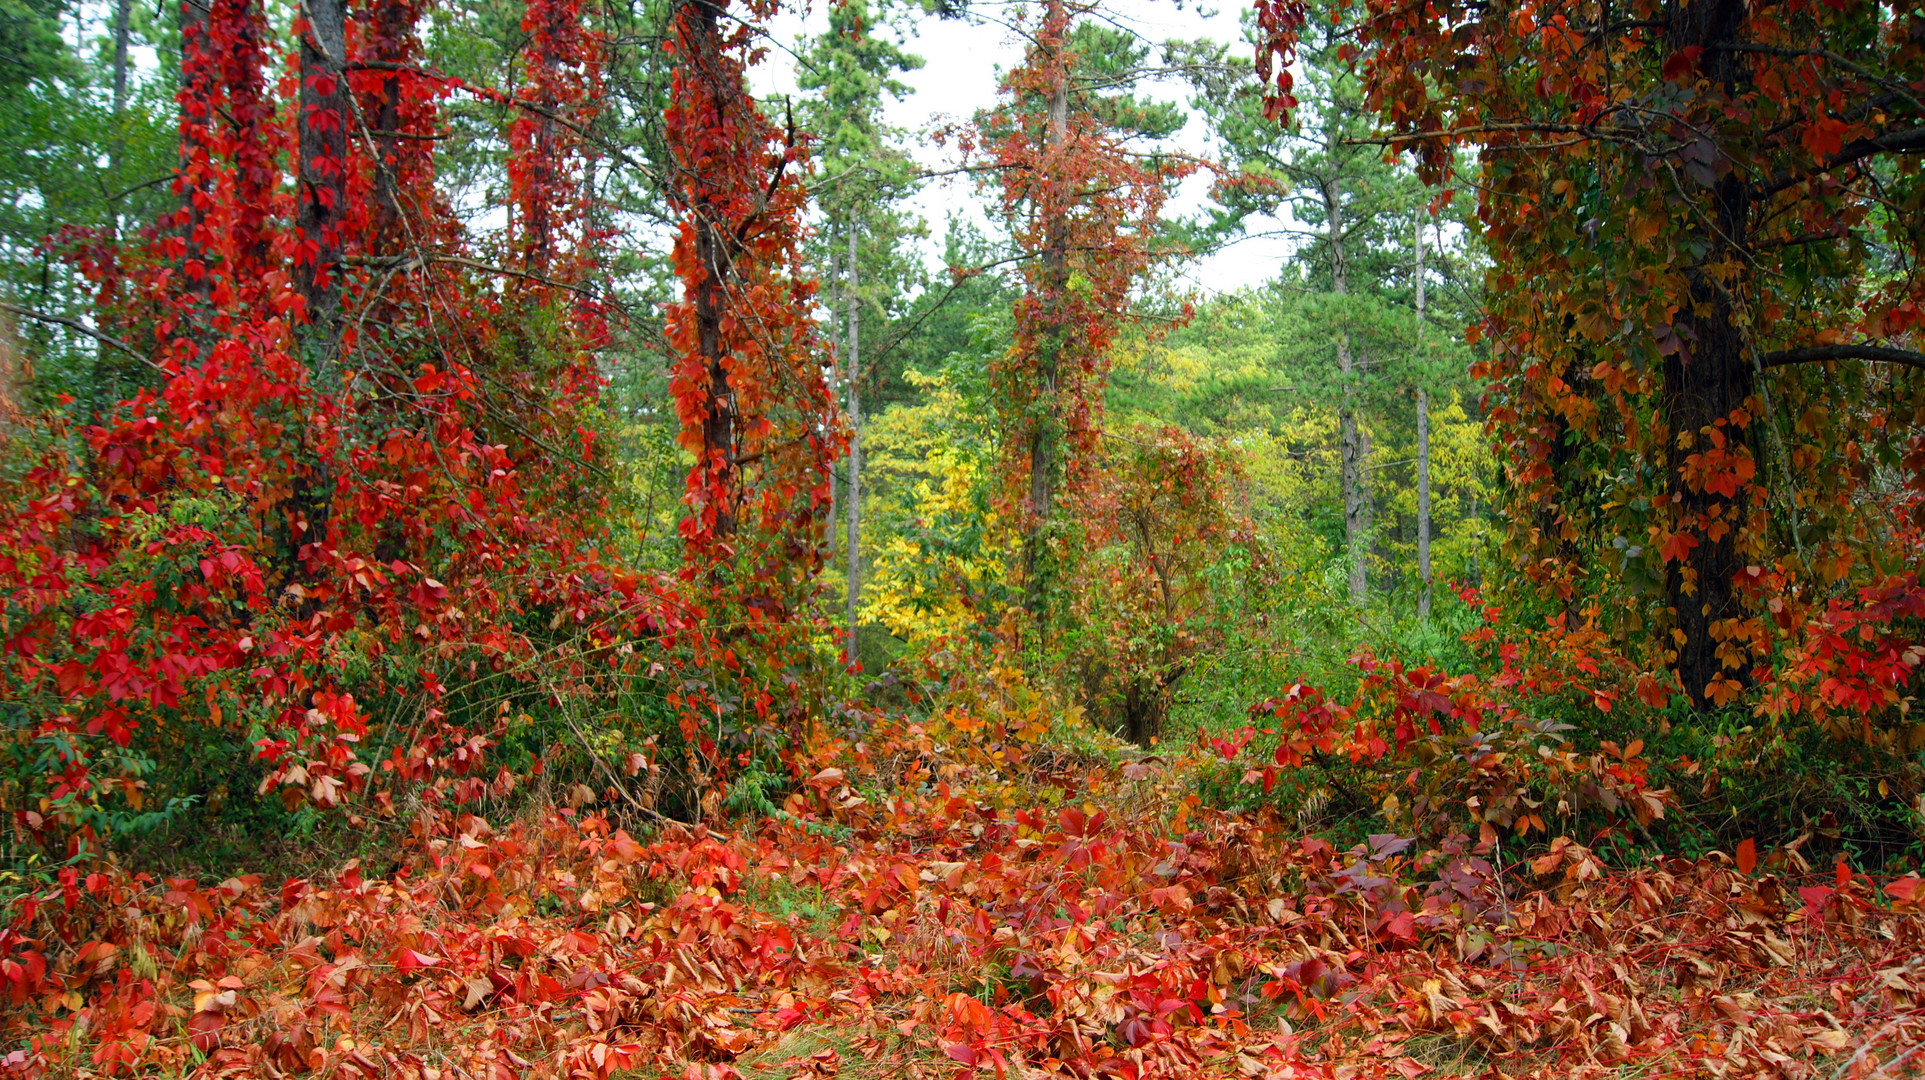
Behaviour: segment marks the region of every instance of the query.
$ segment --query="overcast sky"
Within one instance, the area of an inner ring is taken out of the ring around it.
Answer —
[[[910,150],[926,167],[937,169],[957,163],[953,149],[934,146],[926,134],[944,121],[961,121],[995,102],[998,72],[1020,63],[1023,46],[1011,28],[1016,12],[1034,3],[973,0],[968,20],[923,18],[909,25],[904,50],[924,58],[924,67],[901,77],[915,92],[887,108],[888,123],[910,132]],[[1099,9],[1100,16],[1152,43],[1174,38],[1241,42],[1240,4],[1200,5],[1191,0],[1107,0]],[[1188,267],[1185,276],[1195,288],[1210,294],[1259,283],[1274,277],[1289,251],[1282,240],[1253,237]],[[795,92],[793,45],[799,36],[821,34],[827,27],[827,0],[819,0],[804,18],[785,11],[770,28],[774,47],[752,77],[757,94],[770,96]],[[914,202],[930,225],[933,236],[928,258],[935,263],[946,218],[957,211],[980,218],[985,197],[977,193],[973,179],[962,178],[930,182]],[[1169,208],[1173,214],[1191,213],[1202,205],[1209,180],[1199,174],[1188,179]],[[1182,150],[1203,156],[1211,152],[1202,116],[1192,111],[1190,122],[1175,140]],[[1187,104],[1188,92],[1180,83],[1147,86],[1149,96]]]

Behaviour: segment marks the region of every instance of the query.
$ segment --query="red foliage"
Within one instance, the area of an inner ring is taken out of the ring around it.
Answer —
[[[80,259],[106,298],[129,298],[100,320],[150,344],[150,384],[85,428],[43,427],[39,460],[6,491],[0,576],[9,693],[36,711],[44,784],[9,808],[23,835],[73,843],[92,835],[114,809],[141,810],[141,785],[123,748],[166,755],[195,744],[193,729],[251,738],[270,767],[262,788],[329,807],[368,783],[363,739],[397,762],[438,761],[466,772],[435,747],[484,744],[442,713],[445,680],[486,671],[528,680],[536,612],[578,636],[543,675],[564,684],[624,660],[602,649],[621,634],[661,632],[677,624],[653,586],[607,560],[601,497],[579,481],[601,452],[583,411],[601,385],[590,348],[601,342],[600,311],[584,297],[516,276],[503,291],[469,271],[483,266],[432,197],[428,157],[393,141],[347,140],[353,212],[328,216],[326,242],[274,224],[290,219],[279,170],[299,154],[315,169],[310,128],[340,123],[336,113],[313,107],[282,128],[260,77],[266,57],[258,11],[234,2],[187,19],[179,218],[137,250]],[[355,94],[400,135],[432,132],[436,102],[458,84],[411,67],[413,8],[393,3],[352,43]],[[563,151],[547,146],[554,170],[517,187],[524,207],[552,202],[551,271],[581,256],[560,239],[580,199]],[[338,352],[320,322],[297,278],[330,272],[346,275]],[[570,29],[550,49],[562,73],[592,59],[592,38]],[[561,308],[561,330],[542,337],[523,320],[536,307]],[[560,108],[588,91],[558,75],[543,86]],[[307,90],[328,77],[310,63]],[[370,186],[387,200],[367,213]],[[281,98],[305,92],[286,81]]]
[[[806,713],[772,673],[792,666],[806,643],[795,623],[823,557],[822,526],[830,500],[829,468],[842,439],[811,318],[815,284],[802,270],[798,243],[806,200],[798,177],[806,162],[798,131],[780,132],[760,113],[743,80],[754,55],[751,22],[722,23],[728,4],[702,1],[676,5],[670,47],[675,59],[664,130],[677,166],[669,198],[682,218],[672,258],[684,292],[667,310],[667,338],[674,352],[668,387],[682,426],[680,443],[696,458],[686,477],[683,578],[689,589],[691,666],[702,673],[672,696],[687,742],[714,756],[726,701],[742,703],[732,724],[739,735],[779,725],[799,735]],[[768,16],[773,6],[750,6],[757,19]],[[718,754],[703,769],[722,767]]]
[[[920,730],[883,727],[869,752],[909,765],[888,800],[857,797],[841,769],[825,769],[785,804],[792,818],[734,836],[672,828],[644,843],[598,819],[556,815],[499,829],[472,815],[422,814],[394,873],[375,878],[354,862],[322,880],[231,879],[215,887],[77,870],[28,898],[0,940],[6,1032],[24,1043],[0,1061],[9,1077],[178,1069],[196,1076],[429,1076],[607,1077],[624,1068],[710,1080],[783,1057],[782,1033],[808,1026],[918,1079],[1025,1072],[1069,1078],[1191,1076],[1413,1077],[1474,1053],[1513,1075],[1557,1076],[1617,1065],[1677,1075],[1820,1075],[1892,1062],[1925,1027],[1911,956],[1925,940],[1916,876],[1879,884],[1839,864],[1814,879],[1785,848],[1746,868],[1721,855],[1610,871],[1585,847],[1561,839],[1531,862],[1502,861],[1495,846],[1454,842],[1426,852],[1389,833],[1344,852],[1275,821],[1201,811],[1168,765],[1059,777],[1057,791],[1107,792],[1111,810],[1070,804],[999,809],[966,793],[989,774],[943,757]],[[786,1065],[826,1077],[837,1065],[832,1049]]]
[[[580,132],[592,118],[593,102],[599,98],[599,70],[596,35],[584,26],[579,0],[528,0],[520,28],[529,35],[522,96],[532,107],[520,110],[510,130],[508,173],[515,218],[514,226],[526,271],[576,281],[587,266],[561,267],[553,264],[566,234],[584,225],[586,191],[581,187],[582,143]],[[586,248],[578,244],[571,249],[577,261],[586,260]]]
[[[693,563],[747,557],[752,575],[770,577],[777,567],[752,565],[754,560],[792,561],[814,547],[815,517],[828,501],[827,471],[834,441],[824,422],[835,415],[808,313],[815,286],[799,269],[798,224],[806,199],[799,182],[803,151],[797,132],[780,133],[760,114],[744,83],[752,25],[738,22],[724,34],[720,21],[726,4],[687,3],[677,7],[671,48],[677,59],[664,130],[679,167],[671,197],[683,217],[673,256],[685,296],[668,311],[668,335],[679,356],[671,375],[671,393],[683,425],[682,444],[698,458],[686,482],[691,515],[681,526]],[[763,533],[770,551],[739,553],[733,537],[744,531]]]
[[[1044,5],[1023,62],[1001,80],[1005,104],[980,122],[971,139],[996,166],[1003,212],[1023,255],[1024,292],[1014,307],[1014,342],[992,367],[992,383],[1006,432],[1007,500],[1016,507],[1031,549],[1026,554],[1032,609],[1054,584],[1044,579],[1037,531],[1053,513],[1059,495],[1086,482],[1095,465],[1112,342],[1131,315],[1131,289],[1160,256],[1154,249],[1160,211],[1170,186],[1192,170],[1193,164],[1137,151],[1085,99],[1086,90],[1071,91],[1077,59],[1070,45],[1072,6],[1059,1]]]

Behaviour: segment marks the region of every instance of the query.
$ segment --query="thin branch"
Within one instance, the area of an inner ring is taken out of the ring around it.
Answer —
[[[1847,71],[1884,86],[1895,95],[1908,101],[1916,108],[1925,109],[1917,98],[1906,92],[1904,82],[1880,76],[1829,49],[1802,49],[1746,43],[1725,43],[1712,45],[1710,50],[1758,54],[1790,58],[1820,58]]]
[[[1813,243],[1845,239],[1850,233],[1841,225],[1826,230],[1806,233],[1780,239],[1762,241],[1755,246],[1756,251],[1778,250]]]
[[[394,130],[375,129],[370,132],[373,136],[422,141],[438,141],[450,139],[455,136],[451,129],[427,134],[423,134]]]
[[[1807,363],[1818,363],[1842,360],[1861,360],[1871,362],[1888,363],[1925,370],[1925,353],[1880,346],[1844,344],[1839,345],[1813,346],[1769,353],[1756,358],[1761,370]]]
[[[93,338],[99,342],[119,350],[139,360],[157,371],[165,370],[160,365],[122,341],[96,330],[73,318],[46,313],[0,301],[0,311],[5,311],[20,317],[62,326]]]
[[[1370,145],[1393,146],[1411,142],[1439,139],[1453,139],[1468,135],[1523,133],[1546,134],[1573,134],[1611,138],[1613,133],[1589,125],[1549,122],[1494,122],[1442,129],[1356,138],[1345,138],[1339,141],[1344,145]]]
[[[462,266],[491,274],[521,278],[585,296],[593,296],[589,290],[538,274],[506,268],[458,256],[428,253],[417,256],[378,258],[349,256],[340,260],[346,265],[380,268],[398,268],[403,271],[418,269],[430,263],[444,263]]]
[[[951,269],[952,280],[949,286],[933,305],[927,308],[891,339],[888,345],[869,360],[868,367],[872,372],[880,369],[880,361],[892,353],[894,349],[916,332],[924,321],[947,304],[952,297],[969,282],[974,280],[994,268],[1023,261],[1026,256],[1012,256],[962,270]]]
[[[108,196],[107,201],[111,203],[117,202],[129,195],[147,188],[171,181],[177,178],[178,174],[171,172],[144,182],[140,183]]]
[[[1868,157],[1884,153],[1905,153],[1925,151],[1925,127],[1902,131],[1892,131],[1856,140],[1845,146],[1836,154],[1810,168],[1779,176],[1761,185],[1760,192],[1765,195],[1771,195],[1797,184],[1820,172],[1833,171]]]
[[[343,69],[411,74],[471,93],[481,100],[520,109],[561,124],[617,161],[648,176],[659,184],[664,181],[653,169],[629,155],[626,151],[569,118],[535,103],[521,98],[474,86],[460,78],[414,64],[360,60],[346,63]]]

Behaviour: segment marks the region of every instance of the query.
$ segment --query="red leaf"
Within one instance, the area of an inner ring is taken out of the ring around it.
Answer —
[[[399,947],[391,954],[390,959],[398,969],[404,972],[410,972],[420,968],[433,966],[442,962],[442,958],[420,952],[409,947]]]
[[[1704,50],[1700,46],[1687,46],[1668,58],[1662,66],[1662,75],[1667,81],[1688,82],[1696,68],[1697,60]]]

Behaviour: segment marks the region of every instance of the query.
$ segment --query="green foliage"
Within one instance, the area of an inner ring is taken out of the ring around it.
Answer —
[[[1075,53],[1070,72],[1070,108],[1092,114],[1108,130],[1151,141],[1167,138],[1183,128],[1188,118],[1177,103],[1150,99],[1131,89],[1118,91],[1117,87],[1132,87],[1142,80],[1153,48],[1126,29],[1092,19],[1076,23],[1065,36],[1065,48]]]
[[[37,80],[48,80],[66,74],[71,60],[61,32],[60,19],[65,6],[60,0],[0,0],[0,92],[16,91]]]
[[[178,203],[167,183],[176,167],[169,71],[129,69],[125,103],[115,102],[111,20],[88,24],[97,32],[78,47],[61,31],[66,5],[45,0],[0,0],[0,299],[43,314],[92,322],[92,287],[63,260],[85,246],[137,235],[141,227]],[[144,374],[127,368],[127,358],[53,322],[9,318],[31,355],[36,378],[26,387],[28,406],[58,407],[63,393],[78,410],[95,410],[140,386]],[[174,31],[144,6],[133,4],[129,45],[166,51]],[[127,328],[108,326],[117,335]]]

